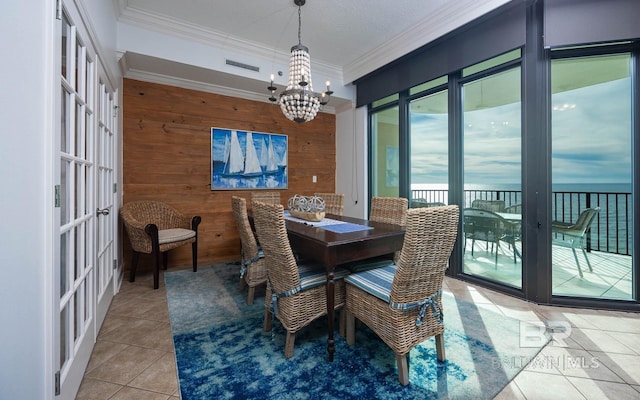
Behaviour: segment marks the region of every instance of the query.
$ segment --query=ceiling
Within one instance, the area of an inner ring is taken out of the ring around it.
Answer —
[[[331,80],[337,97],[350,102],[353,91],[341,93],[339,87],[350,83],[376,69],[509,1],[503,0],[307,0],[301,11],[302,26],[301,41],[310,51],[313,75],[317,69]],[[275,58],[282,59],[285,70],[291,46],[297,44],[298,8],[292,0],[115,0],[120,24],[135,25],[185,38],[193,35],[195,40],[206,38],[208,45],[233,49],[243,49],[273,65]],[[120,49],[125,59],[124,76],[147,74],[188,79],[192,82],[215,82],[215,87],[241,91],[247,98],[253,92],[266,100],[266,87],[263,76],[255,77],[215,70],[216,68],[195,66],[190,63],[129,49]],[[119,44],[128,42],[119,36]],[[282,85],[286,84],[286,70]],[[321,90],[316,80],[316,90]]]

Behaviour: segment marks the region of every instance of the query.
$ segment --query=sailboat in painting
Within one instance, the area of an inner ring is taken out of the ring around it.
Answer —
[[[246,155],[244,155],[238,138],[237,131],[233,130],[231,134],[228,151],[226,149],[226,140],[225,143],[225,154],[226,156],[224,169],[221,175],[224,177],[257,177],[263,174],[253,140],[251,132],[247,132],[246,141]]]
[[[246,153],[244,166],[244,170],[242,174],[243,177],[254,177],[261,176],[263,173],[255,146],[252,136],[252,132],[248,131],[246,139]]]
[[[278,167],[279,160],[273,146],[273,139],[270,137],[269,143],[267,149],[267,162],[265,170],[265,174],[275,174],[279,172]]]
[[[225,165],[221,175],[224,177],[229,177],[240,176],[244,169],[244,158],[236,130],[232,130],[230,139],[227,151],[227,142],[225,138]]]

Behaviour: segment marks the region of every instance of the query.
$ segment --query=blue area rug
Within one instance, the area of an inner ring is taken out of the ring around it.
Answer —
[[[539,353],[540,347],[519,347],[520,322],[455,298],[447,293],[443,294],[446,362],[437,362],[434,338],[415,347],[410,354],[410,384],[404,388],[398,382],[394,353],[371,331],[364,325],[357,329],[355,346],[350,346],[336,333],[336,352],[334,362],[328,362],[327,351],[326,317],[321,319],[297,333],[293,359],[284,359],[285,330],[275,319],[272,332],[263,332],[264,291],[257,291],[254,305],[246,305],[246,291],[239,290],[239,267],[233,264],[199,268],[197,273],[188,270],[165,273],[167,296],[175,348],[180,389],[182,400],[207,399],[472,399],[491,399],[511,381],[525,363]]]

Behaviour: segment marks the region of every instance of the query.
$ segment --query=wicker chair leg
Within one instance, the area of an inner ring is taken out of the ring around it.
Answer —
[[[266,309],[265,308],[264,321],[264,327],[263,325],[264,332],[270,332],[272,328],[272,312]]]
[[[239,287],[240,291],[243,291],[246,285],[246,282],[244,278],[240,278]]]
[[[408,373],[409,371],[409,366],[406,354],[402,355],[396,354],[396,358],[398,370],[398,376],[400,384],[404,386],[408,385],[409,381]]]
[[[254,301],[255,287],[256,286],[250,286],[248,290],[247,300],[247,304],[250,305],[252,305]]]
[[[165,270],[166,271],[168,267],[168,251],[166,251],[162,253],[162,260],[163,270]]]
[[[346,310],[344,307],[340,310],[339,315],[339,335],[344,338],[346,337],[346,324],[347,318],[346,314]]]
[[[350,345],[354,345],[355,343],[355,315],[349,312],[345,312],[346,326],[346,336],[347,344]]]
[[[193,267],[193,272],[197,272],[197,239],[196,237],[196,242],[195,240],[192,244],[192,249]]]
[[[446,358],[445,353],[444,338],[444,334],[440,334],[435,336],[436,347],[437,359],[442,362],[444,362]]]
[[[137,265],[140,253],[136,251],[132,251],[132,263],[130,271],[130,277],[129,281],[131,282],[135,282],[135,277]]]
[[[295,333],[287,332],[285,344],[285,358],[290,358],[293,356],[294,350],[295,338],[296,334]]]

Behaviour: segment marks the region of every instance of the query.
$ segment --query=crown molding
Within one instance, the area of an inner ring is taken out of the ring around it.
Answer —
[[[162,15],[141,10],[126,5],[127,0],[118,0],[119,17],[117,21],[168,35],[178,37],[207,45],[216,48],[225,49],[257,58],[266,65],[279,64],[288,66],[291,52],[284,52],[277,49],[267,47],[261,44],[233,37],[223,32],[214,31],[198,26],[182,22]],[[339,77],[342,82],[342,67],[313,60],[313,71],[331,77]]]
[[[458,28],[510,1],[511,0],[494,0],[486,2],[479,2],[475,0],[467,0],[465,1],[457,1],[455,5],[441,8],[438,13],[391,39],[375,49],[343,67],[343,78],[345,83],[351,83],[360,78]]]

